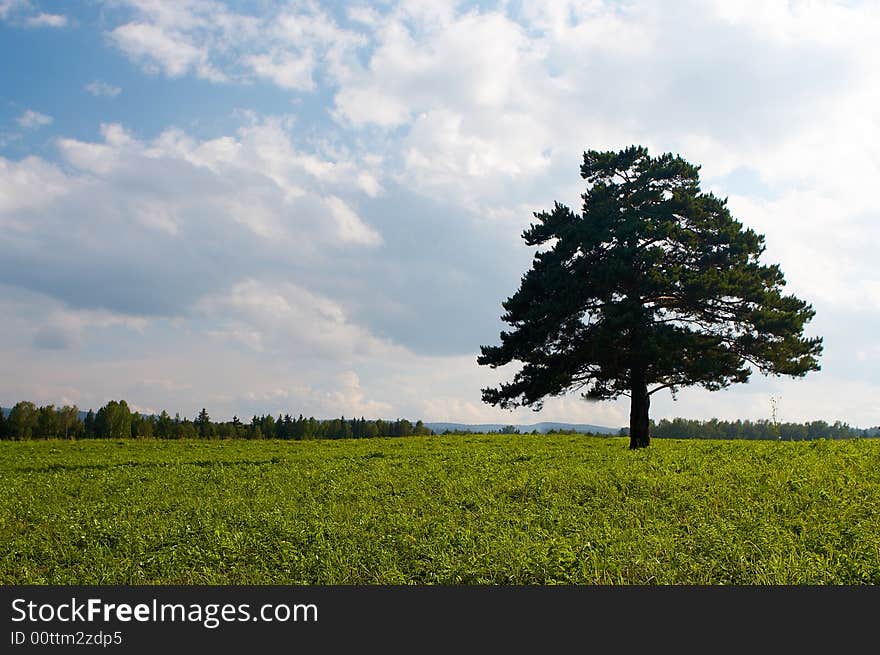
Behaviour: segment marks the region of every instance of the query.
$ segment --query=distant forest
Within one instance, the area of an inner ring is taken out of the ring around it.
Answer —
[[[178,415],[172,417],[165,411],[158,415],[144,415],[132,411],[125,400],[109,402],[96,412],[89,410],[85,415],[75,406],[56,407],[52,405],[38,407],[32,402],[24,401],[17,403],[5,417],[0,411],[0,439],[94,438],[229,439],[285,439],[298,440],[376,437],[380,436],[399,437],[434,434],[420,420],[414,423],[406,419],[386,420],[347,419],[343,416],[337,419],[321,420],[300,415],[295,418],[288,414],[254,416],[247,422],[243,422],[236,416],[230,421],[220,422],[211,420],[206,409],[202,409],[195,419],[182,418]]]
[[[716,419],[702,420],[676,418],[671,420],[663,419],[658,423],[650,420],[650,436],[656,438],[695,439],[796,440],[867,438],[880,436],[880,426],[866,429],[854,428],[845,423],[838,421],[832,424],[819,420],[803,423],[774,423],[769,420],[749,421],[751,420],[724,421]],[[582,432],[564,429],[551,429],[544,434],[582,434],[604,437],[613,436],[606,433]],[[497,432],[507,434],[521,432],[514,426],[508,426]],[[629,428],[621,428],[616,436],[629,436]],[[467,434],[467,431],[457,430],[453,432],[445,431],[444,434]],[[536,430],[531,434],[539,434]]]
[[[60,438],[77,439],[85,438],[236,439],[276,439],[297,440],[417,436],[435,434],[421,419],[414,423],[405,419],[387,420],[358,418],[318,419],[286,414],[253,416],[245,423],[236,416],[230,421],[212,421],[205,408],[193,419],[172,417],[165,411],[157,415],[145,415],[132,411],[125,400],[112,400],[95,412],[91,410],[85,413],[75,406],[56,407],[52,405],[38,406],[28,401],[17,402],[8,412],[0,411],[0,439],[15,440]],[[775,423],[768,420],[722,421],[714,419],[704,421],[675,418],[651,423],[651,436],[658,438],[703,439],[770,439],[791,440],[863,438],[880,436],[880,426],[866,429],[855,428],[839,421],[830,424],[820,420],[803,423]],[[497,431],[501,433],[519,433],[517,426],[509,425]],[[545,434],[576,434],[576,430],[554,429]],[[472,434],[467,430],[446,430],[442,434]],[[618,434],[625,437],[628,431],[623,427]],[[594,436],[610,435],[589,433]]]
[[[652,420],[650,431],[652,437],[665,438],[740,439],[778,439],[785,440],[838,439],[873,437],[880,436],[880,426],[866,429],[854,428],[843,422],[837,421],[832,424],[819,420],[803,423],[780,422],[776,423],[769,420],[748,421],[750,420],[724,421],[714,419],[703,421],[676,418],[672,420],[663,419],[656,423]],[[628,433],[625,428],[621,434]]]

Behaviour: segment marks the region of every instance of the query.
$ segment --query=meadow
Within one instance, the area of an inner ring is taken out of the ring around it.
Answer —
[[[880,440],[786,442],[657,440],[646,450],[629,451],[627,439],[560,435],[473,435],[314,441],[110,440],[0,442],[0,584],[847,584],[880,584]]]

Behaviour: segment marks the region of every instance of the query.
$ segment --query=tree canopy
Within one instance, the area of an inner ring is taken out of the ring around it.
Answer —
[[[669,153],[652,158],[645,147],[633,146],[617,152],[585,151],[580,174],[587,184],[580,215],[558,202],[552,210],[534,214],[537,220],[522,233],[527,246],[541,246],[515,294],[504,302],[502,319],[512,328],[501,333],[501,345],[483,346],[477,363],[495,368],[518,360],[523,365],[510,382],[482,390],[483,401],[506,408],[525,406],[541,409],[544,398],[577,390],[591,400],[631,397],[630,434],[632,449],[649,445],[649,397],[660,390],[700,385],[712,391],[747,381],[754,369],[766,374],[800,377],[819,368],[822,338],[806,338],[802,332],[815,313],[809,303],[782,292],[785,281],[779,266],[761,264],[765,238],[732,217],[725,200],[700,190],[699,167]]]

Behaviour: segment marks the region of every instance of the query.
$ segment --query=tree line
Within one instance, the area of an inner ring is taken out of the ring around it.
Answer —
[[[650,435],[655,438],[704,439],[745,439],[749,440],[772,439],[788,440],[839,439],[880,436],[880,427],[861,429],[853,427],[844,422],[835,421],[832,425],[821,419],[803,423],[783,422],[775,422],[765,419],[755,421],[747,420],[726,421],[713,418],[709,420],[696,420],[677,418],[671,420],[663,419],[658,422],[650,421]],[[628,436],[625,427],[621,432],[621,436]]]
[[[243,422],[236,416],[230,421],[212,421],[206,409],[202,409],[194,419],[182,418],[177,414],[172,418],[165,410],[157,415],[145,415],[132,411],[125,400],[112,400],[95,412],[91,409],[83,416],[76,405],[57,407],[51,404],[39,407],[28,401],[19,402],[6,414],[0,410],[0,439],[14,440],[59,438],[78,439],[84,438],[239,439],[285,439],[296,440],[417,436],[435,434],[420,419],[414,423],[405,419],[388,420],[359,418],[317,419],[300,415],[295,418],[289,414],[253,416],[248,422]],[[741,420],[727,421],[717,419],[703,420],[676,418],[650,422],[650,435],[657,438],[704,439],[779,439],[783,440],[838,439],[880,436],[880,426],[867,429],[858,429],[838,420],[832,424],[818,420],[803,423]],[[507,434],[518,434],[520,429],[510,424],[495,432]],[[451,435],[473,434],[471,430],[456,429],[442,432]],[[554,429],[545,434],[576,434],[574,430]],[[628,428],[623,428],[618,435],[628,436]],[[606,434],[588,433],[584,436],[610,436]]]
[[[77,439],[84,438],[241,439],[285,439],[296,440],[416,436],[434,434],[420,419],[414,423],[406,419],[386,420],[372,420],[342,417],[333,419],[306,418],[301,414],[295,418],[289,414],[253,416],[248,422],[243,422],[235,415],[231,421],[212,421],[205,408],[192,420],[177,414],[172,418],[165,410],[157,415],[145,415],[132,411],[125,400],[112,400],[95,412],[91,409],[83,416],[76,405],[57,407],[51,404],[39,407],[29,401],[21,401],[14,405],[7,415],[0,411],[0,439],[18,440],[60,438]]]

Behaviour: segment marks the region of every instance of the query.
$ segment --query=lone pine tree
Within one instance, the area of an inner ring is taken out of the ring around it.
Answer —
[[[652,158],[645,147],[633,146],[619,152],[585,151],[581,175],[588,183],[580,216],[557,202],[551,212],[534,213],[537,220],[521,235],[529,246],[548,246],[538,251],[517,292],[503,303],[502,320],[513,328],[502,333],[500,346],[483,346],[477,363],[495,368],[518,360],[523,365],[510,382],[482,390],[483,401],[504,408],[527,406],[540,410],[544,399],[578,389],[586,399],[599,400],[630,396],[630,448],[648,447],[650,396],[659,390],[698,385],[713,391],[748,380],[754,368],[765,374],[801,377],[818,367],[822,338],[804,338],[803,327],[816,314],[810,304],[781,292],[785,282],[780,266],[759,264],[765,239],[733,218],[724,200],[699,189],[699,167],[669,153]]]

